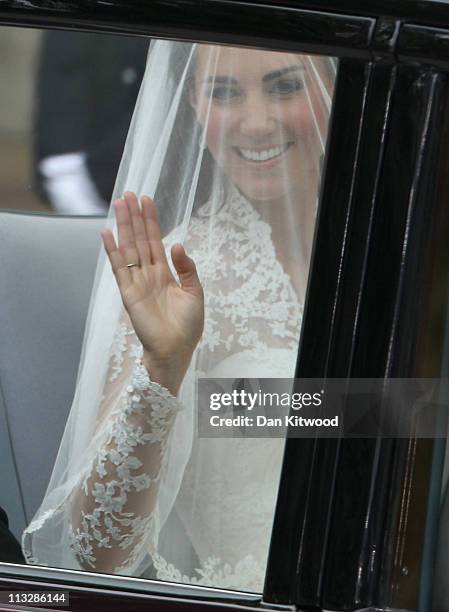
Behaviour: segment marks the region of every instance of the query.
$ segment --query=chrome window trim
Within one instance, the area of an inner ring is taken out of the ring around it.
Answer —
[[[0,562],[0,580],[4,578],[42,580],[61,583],[61,589],[70,583],[77,586],[104,589],[119,589],[123,592],[127,591],[145,595],[157,595],[183,597],[193,597],[201,599],[207,599],[226,600],[234,602],[242,601],[246,603],[259,603],[263,594],[237,591],[214,588],[148,579],[123,576],[116,576],[108,574],[30,565],[24,565]]]

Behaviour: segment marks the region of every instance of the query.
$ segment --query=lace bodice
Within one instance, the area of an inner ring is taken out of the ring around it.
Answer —
[[[283,439],[202,439],[195,436],[194,386],[196,377],[293,377],[302,312],[290,279],[278,261],[268,225],[241,195],[234,193],[228,202],[217,211],[212,202],[201,208],[192,220],[185,244],[190,256],[195,260],[205,295],[205,330],[177,399],[150,380],[146,371],[140,364],[141,348],[126,316],[121,317],[112,347],[107,379],[92,441],[96,451],[62,508],[54,509],[67,517],[74,567],[136,575],[144,573],[161,579],[260,592],[262,588],[282,457]],[[191,549],[187,555],[180,554],[179,530]],[[29,562],[41,563],[26,546],[26,536],[23,545]],[[30,534],[41,526],[32,523],[26,531]],[[177,515],[177,528],[171,528],[173,513]],[[172,235],[167,241],[167,249],[176,238]]]

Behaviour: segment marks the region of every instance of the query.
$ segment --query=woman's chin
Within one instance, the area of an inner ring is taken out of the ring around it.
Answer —
[[[276,189],[269,185],[260,186],[242,185],[235,185],[246,199],[255,204],[263,204],[267,205],[269,204],[283,201],[288,195],[286,191],[282,189]]]

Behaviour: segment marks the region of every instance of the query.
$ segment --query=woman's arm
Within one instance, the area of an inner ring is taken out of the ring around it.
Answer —
[[[134,333],[126,333],[126,344],[122,346],[123,363],[120,378],[124,381],[119,399],[114,398],[112,389],[117,388],[116,380],[107,383],[111,388],[107,391],[103,404],[109,400],[117,407],[108,412],[107,405],[92,442],[98,446],[94,461],[72,495],[71,502],[71,546],[82,568],[97,571],[131,573],[147,550],[155,547],[158,531],[158,495],[160,479],[167,457],[167,449],[173,424],[180,406],[176,399],[165,389],[150,381],[146,369],[132,358]]]
[[[113,352],[96,429],[92,443],[97,448],[94,459],[70,497],[71,546],[82,568],[99,571],[132,573],[148,550],[155,547],[159,530],[158,519],[158,490],[166,463],[171,430],[180,406],[175,397],[190,362],[193,351],[201,335],[203,323],[203,295],[193,262],[187,256],[181,244],[172,248],[172,259],[180,281],[179,285],[170,272],[161,238],[154,205],[149,198],[142,198],[142,210],[133,194],[125,194],[125,199],[116,202],[118,246],[110,232],[104,232],[103,239],[122,297],[126,312],[119,325],[120,365],[115,364]]]

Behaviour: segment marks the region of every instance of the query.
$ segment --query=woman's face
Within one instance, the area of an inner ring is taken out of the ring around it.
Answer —
[[[305,71],[299,55],[220,47],[202,46],[198,51],[192,102],[199,122],[204,129],[208,149],[218,164],[245,196],[252,201],[264,201],[277,200],[292,192],[297,193],[307,185],[307,175],[311,167],[311,157],[317,154],[316,146],[312,151],[310,144],[316,141],[316,128],[308,99]]]

